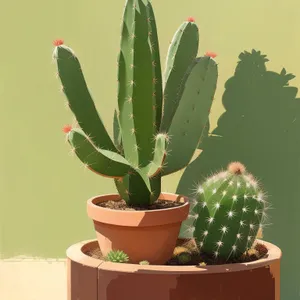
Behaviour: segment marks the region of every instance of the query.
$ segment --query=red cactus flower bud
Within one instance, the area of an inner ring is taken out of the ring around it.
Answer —
[[[53,41],[53,45],[56,46],[60,46],[64,44],[64,40],[61,39],[57,39]]]
[[[62,130],[63,130],[64,133],[68,133],[72,130],[72,126],[70,125],[65,125]]]
[[[217,54],[213,52],[207,51],[205,54],[205,56],[212,57],[210,58],[214,58],[218,55]]]
[[[231,173],[236,174],[236,175],[245,173],[246,169],[244,165],[242,163],[238,162],[232,162],[228,165],[228,169]]]
[[[188,17],[187,21],[189,22],[193,22],[194,23],[195,22],[195,18],[193,17]]]

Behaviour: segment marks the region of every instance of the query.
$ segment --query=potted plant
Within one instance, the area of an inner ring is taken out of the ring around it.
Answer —
[[[280,268],[281,250],[273,244],[257,239],[268,206],[265,195],[257,181],[241,163],[231,163],[226,170],[207,178],[196,190],[194,199],[188,199],[183,195],[161,193],[161,178],[187,166],[203,137],[207,133],[206,126],[217,82],[217,67],[214,53],[208,53],[203,57],[197,57],[199,39],[197,26],[192,17],[183,23],[175,34],[168,51],[165,73],[161,74],[159,47],[154,15],[151,3],[147,0],[128,0],[125,6],[121,39],[121,47],[118,62],[118,108],[114,116],[114,142],[109,136],[98,114],[84,79],[81,67],[75,53],[60,40],[55,41],[54,57],[57,61],[59,76],[70,107],[78,123],[78,128],[64,127],[67,138],[74,151],[86,167],[97,174],[114,179],[119,194],[95,196],[87,202],[88,216],[93,219],[97,240],[85,241],[71,246],[67,251],[68,289],[68,299],[103,300],[129,299],[136,300],[251,300],[255,298],[273,300],[280,300]],[[181,227],[181,238],[177,237]]]
[[[223,171],[208,178],[198,186],[194,199],[190,199],[191,207],[189,218],[183,225],[184,232],[192,233],[193,238],[179,239],[173,253],[173,257],[164,265],[154,265],[142,260],[139,264],[130,264],[130,257],[123,251],[111,251],[105,258],[94,241],[86,241],[72,246],[67,250],[69,279],[69,300],[78,299],[99,299],[111,300],[118,299],[149,300],[153,299],[162,300],[250,300],[257,299],[280,300],[280,268],[281,252],[279,248],[270,243],[257,239],[258,234],[264,223],[266,212],[269,206],[265,194],[255,178],[249,173],[241,163],[235,162],[229,165],[227,170]]]
[[[176,243],[181,224],[188,216],[189,204],[186,198],[179,195],[161,192],[161,177],[187,167],[205,130],[217,83],[217,66],[212,52],[202,57],[197,57],[199,37],[198,29],[193,18],[189,18],[176,32],[169,49],[164,77],[161,72],[160,54],[155,19],[151,3],[147,0],[128,0],[125,5],[118,63],[118,108],[114,116],[114,142],[110,137],[98,113],[85,81],[79,61],[73,50],[65,45],[62,40],[55,40],[54,57],[57,63],[59,77],[70,108],[76,117],[78,128],[64,127],[67,138],[73,150],[86,167],[97,174],[114,179],[119,194],[99,195],[87,201],[87,214],[93,220],[99,246],[104,256],[113,250],[125,251],[133,264],[145,259],[152,264],[163,264],[171,257]]]

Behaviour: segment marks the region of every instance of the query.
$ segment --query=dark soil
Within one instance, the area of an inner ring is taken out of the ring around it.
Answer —
[[[86,251],[88,252],[83,253],[93,258],[101,260],[104,260],[104,258],[99,247],[93,249]]]
[[[135,207],[133,206],[129,207],[124,200],[112,201],[108,201],[96,204],[98,206],[110,209],[128,211],[149,210],[153,210],[171,208],[183,205],[185,201],[179,200],[175,202],[176,201],[159,200],[155,201],[152,205],[145,207]]]
[[[253,248],[244,253],[242,256],[237,259],[225,261],[220,260],[216,260],[215,258],[204,253],[199,253],[199,252],[193,240],[178,240],[177,246],[174,251],[173,257],[165,265],[188,265],[193,266],[201,265],[199,266],[212,265],[228,264],[237,263],[242,263],[254,261],[264,258],[268,257],[268,249],[263,244],[259,243],[254,244]],[[89,250],[85,254],[92,257],[96,259],[105,260],[98,246],[97,248]],[[190,262],[180,263],[180,255],[185,254],[190,255]]]

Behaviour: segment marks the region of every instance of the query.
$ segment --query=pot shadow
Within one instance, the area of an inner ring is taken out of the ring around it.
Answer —
[[[252,53],[245,51],[239,55],[239,60],[234,75],[226,82],[222,102],[226,111],[219,117],[217,128],[202,141],[201,146],[202,152],[186,169],[178,185],[177,192],[193,198],[193,183],[201,182],[206,177],[224,168],[232,161],[239,161],[246,165],[248,171],[254,174],[262,184],[269,197],[269,201],[273,209],[268,211],[270,225],[263,228],[264,238],[280,247],[283,253],[282,266],[282,293],[283,299],[299,299],[300,262],[296,254],[300,246],[300,221],[299,217],[300,207],[300,190],[298,184],[300,184],[300,103],[296,96],[299,89],[289,86],[289,81],[295,77],[284,69],[279,73],[267,70],[266,65],[268,59],[258,51],[252,50]],[[188,237],[187,233],[187,221],[181,228],[181,237]]]

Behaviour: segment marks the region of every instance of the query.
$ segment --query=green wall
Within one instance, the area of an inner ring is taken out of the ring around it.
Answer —
[[[113,111],[116,104],[116,61],[119,43],[120,25],[124,1],[83,1],[59,0],[45,1],[30,0],[23,2],[7,1],[2,4],[0,22],[1,30],[0,67],[0,119],[2,131],[1,142],[0,197],[0,253],[4,258],[19,255],[46,257],[63,257],[67,247],[77,241],[94,237],[92,222],[86,217],[85,203],[88,198],[96,194],[115,192],[113,181],[99,177],[83,168],[78,159],[69,155],[70,148],[65,142],[61,129],[64,124],[73,122],[73,117],[64,105],[64,97],[60,90],[60,84],[55,75],[56,69],[51,60],[53,39],[63,38],[66,44],[74,49],[81,61],[86,78],[102,117],[111,132]],[[267,68],[280,73],[283,66],[290,72],[298,76],[289,84],[300,87],[300,41],[298,37],[300,1],[294,0],[259,0],[245,1],[235,0],[195,1],[153,0],[158,25],[162,59],[166,55],[169,43],[177,27],[190,15],[194,16],[200,28],[200,55],[208,50],[218,53],[219,71],[218,89],[211,117],[211,128],[216,127],[219,116],[223,113],[222,98],[225,81],[233,75],[240,52],[254,48],[263,52],[270,58]],[[270,126],[273,143],[266,152],[253,151],[257,155],[275,154],[267,166],[273,171],[265,172],[257,159],[250,169],[257,174],[272,192],[281,191],[280,199],[272,194],[270,200],[277,201],[271,215],[274,226],[267,229],[265,238],[278,244],[288,254],[283,260],[283,299],[299,299],[299,263],[295,263],[292,256],[299,249],[300,239],[298,217],[300,192],[298,188],[297,172],[290,173],[281,163],[276,172],[277,156],[281,161],[289,156],[289,165],[299,171],[300,141],[292,136],[282,145],[281,132],[275,133],[276,127]],[[174,192],[181,173],[168,177],[164,182],[165,191]],[[210,156],[208,161],[214,161],[212,168],[223,166],[230,157],[216,152],[215,156],[224,158],[215,161],[215,157]],[[274,111],[271,101],[265,113],[266,125]],[[235,149],[236,157],[245,158],[251,166],[250,153],[246,158]],[[253,149],[261,149],[253,135]],[[293,147],[293,157],[288,154],[287,147]],[[222,145],[228,154],[231,147]],[[289,189],[288,198],[284,194],[285,189]],[[294,225],[293,230],[288,225],[288,221]],[[257,111],[261,108],[257,102]]]

